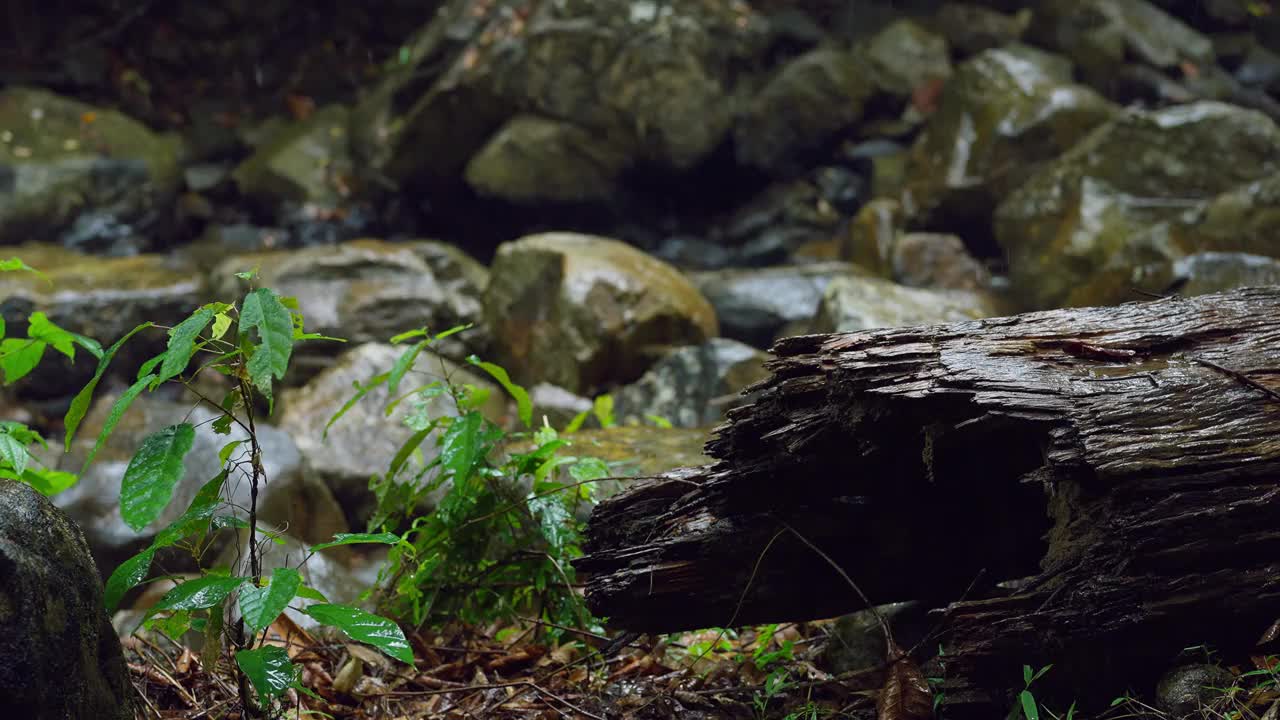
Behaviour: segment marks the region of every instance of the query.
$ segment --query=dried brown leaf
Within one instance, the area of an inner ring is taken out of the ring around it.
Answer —
[[[890,663],[887,672],[886,679],[877,702],[877,720],[933,720],[933,699],[926,678],[915,662],[894,643],[888,640],[888,659]]]

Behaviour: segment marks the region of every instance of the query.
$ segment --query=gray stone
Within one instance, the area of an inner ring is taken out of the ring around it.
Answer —
[[[866,47],[866,54],[876,86],[883,92],[900,97],[908,97],[920,87],[931,81],[945,81],[952,73],[948,47],[945,39],[928,31],[912,20],[904,19],[894,22],[873,37]]]
[[[874,611],[866,610],[839,617],[832,625],[822,652],[823,668],[834,675],[874,667],[884,663],[886,655],[886,644],[880,618],[884,619],[889,625],[897,642],[908,648],[924,637],[930,629],[925,607],[913,602],[902,602],[878,606]]]
[[[740,390],[768,376],[763,365],[768,356],[752,347],[733,340],[716,338],[699,345],[675,349],[637,381],[614,392],[615,414],[620,421],[645,422],[654,417],[662,418],[676,427],[691,428],[705,427],[722,421],[726,410],[743,401]]]
[[[766,349],[790,324],[810,321],[816,314],[824,291],[832,278],[865,274],[858,267],[845,263],[830,262],[824,263],[745,270],[728,270],[699,273],[690,277],[714,307],[724,336]]]
[[[1167,672],[1158,682],[1156,690],[1156,705],[1176,719],[1192,716],[1222,697],[1224,688],[1232,687],[1236,682],[1236,676],[1227,669],[1215,665],[1195,664],[1175,668]]]
[[[51,239],[81,223],[67,243],[76,248],[129,253],[148,246],[152,227],[162,205],[176,190],[181,177],[178,161],[180,143],[177,138],[157,135],[136,121],[116,111],[100,108],[42,90],[14,87],[0,91],[0,244]]]
[[[934,18],[933,26],[947,41],[950,46],[962,54],[970,55],[1018,41],[1031,23],[1032,12],[1028,7],[1013,15],[1007,15],[977,4],[958,2],[948,2],[941,7]]]
[[[66,515],[28,485],[0,478],[0,716],[36,720],[64,720],[68,718],[127,720],[134,718],[132,688],[119,642],[104,608],[101,582],[82,533]]]
[[[307,203],[326,209],[339,207],[351,192],[352,162],[348,142],[348,109],[335,104],[321,109],[308,118],[276,132],[234,171],[233,176],[242,194],[275,202]]]
[[[1280,285],[1280,259],[1244,253],[1218,252],[1201,252],[1180,258],[1173,264],[1173,275],[1178,294],[1185,296],[1195,296],[1244,287],[1271,285]]]
[[[910,287],[958,290],[980,290],[990,287],[991,279],[988,270],[970,254],[963,241],[956,235],[928,233],[907,233],[896,236],[893,244],[891,261],[894,281]]]
[[[1030,33],[1033,40],[1066,54],[1094,81],[1104,81],[1120,66],[1133,60],[1161,69],[1174,69],[1183,60],[1198,64],[1212,64],[1214,60],[1213,46],[1210,40],[1146,0],[1050,0],[1037,5]]]
[[[812,327],[813,332],[850,332],[877,328],[936,324],[971,320],[1000,314],[999,307],[992,297],[982,293],[952,290],[929,290],[910,288],[877,278],[865,277],[840,277],[832,280],[827,287]]]
[[[515,203],[569,203],[607,200],[616,192],[616,179],[631,161],[630,148],[616,146],[607,139],[566,122],[529,115],[519,115],[504,125],[470,161],[465,174],[467,182],[480,194],[499,198]]]

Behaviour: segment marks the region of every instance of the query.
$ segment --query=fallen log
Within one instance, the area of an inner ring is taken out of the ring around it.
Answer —
[[[598,506],[588,527],[586,553],[575,565],[587,575],[587,598],[594,612],[629,630],[658,631],[828,617],[866,606],[829,565],[786,528],[794,528],[848,573],[875,604],[916,599],[940,610],[940,642],[946,647],[948,702],[986,708],[1000,689],[1020,684],[1022,664],[1057,663],[1043,683],[1104,700],[1166,667],[1179,649],[1206,642],[1226,652],[1248,647],[1280,613],[1280,288],[1255,288],[1187,299],[1176,298],[1104,308],[1058,310],[947,325],[788,338],[773,347],[772,376],[752,389],[757,399],[734,410],[706,446],[715,463],[646,479]]]

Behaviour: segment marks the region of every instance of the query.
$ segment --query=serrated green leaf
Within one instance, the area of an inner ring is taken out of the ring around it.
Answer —
[[[302,582],[300,573],[294,568],[281,567],[274,570],[266,587],[247,587],[239,592],[239,604],[242,616],[247,624],[256,632],[264,629],[280,615],[295,596]]]
[[[252,383],[271,402],[273,380],[283,379],[291,356],[293,341],[293,324],[289,311],[281,302],[278,295],[269,289],[261,288],[248,293],[245,297],[241,307],[239,331],[242,337],[249,338],[255,330],[259,339],[246,367]]]
[[[186,581],[166,593],[150,611],[154,612],[168,610],[194,610],[208,608],[221,603],[228,595],[246,582],[247,578],[208,575]]]
[[[139,531],[157,518],[170,501],[174,487],[182,479],[184,471],[183,458],[193,445],[195,433],[191,423],[182,423],[164,429],[145,438],[126,469],[122,480],[120,500],[121,517],[133,530]]]
[[[314,552],[337,546],[356,544],[395,544],[400,541],[400,537],[394,533],[385,532],[376,534],[366,533],[338,533],[334,534],[334,540],[312,546],[309,551]]]
[[[6,384],[12,384],[28,374],[38,365],[47,346],[43,341],[32,339],[7,338],[0,342],[0,368],[3,372]]]
[[[157,385],[179,375],[185,371],[195,352],[195,345],[199,335],[212,320],[214,313],[212,308],[202,307],[170,330],[168,343],[164,355],[164,359],[158,374]]]
[[[128,591],[146,578],[156,551],[155,547],[149,547],[119,565],[111,574],[105,586],[104,593],[104,603],[108,612],[113,613],[123,597]]]
[[[512,382],[506,370],[498,365],[480,360],[473,355],[467,358],[468,362],[484,370],[497,381],[510,394],[517,404],[518,414],[525,427],[530,427],[532,423],[532,404],[528,392],[521,386]]]
[[[148,374],[141,377],[118,398],[109,412],[93,448],[90,452],[83,465],[79,474],[83,475],[85,471],[109,436],[119,422],[131,403],[156,376],[152,374]]]
[[[442,442],[441,455],[442,465],[453,473],[454,478],[459,481],[468,478],[482,454],[480,439],[483,418],[479,413],[473,411],[455,420],[446,431]]]
[[[53,323],[48,318],[43,312],[33,312],[28,318],[28,337],[46,342],[70,359],[74,360],[76,339],[74,335]]]
[[[14,472],[20,476],[24,473],[30,458],[26,445],[10,434],[0,432],[0,460],[7,462]]]
[[[609,477],[610,473],[608,465],[600,459],[592,457],[587,457],[579,460],[569,468],[570,475],[576,482],[588,482]]]
[[[316,604],[303,609],[307,614],[322,624],[338,628],[355,640],[369,644],[381,650],[389,656],[411,665],[414,659],[412,651],[400,627],[391,620],[349,606],[337,604]]]
[[[110,346],[101,356],[93,377],[77,394],[73,399],[64,417],[65,434],[64,439],[64,449],[69,452],[74,435],[88,410],[96,387],[116,354],[126,341],[139,332],[154,325],[149,322],[145,322],[137,326]]]
[[[268,645],[252,650],[240,650],[236,652],[236,662],[261,698],[274,698],[280,696],[290,687],[298,683],[299,669],[292,662],[284,649],[273,645]]]

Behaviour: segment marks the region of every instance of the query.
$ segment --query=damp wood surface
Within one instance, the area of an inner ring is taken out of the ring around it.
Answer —
[[[648,478],[597,507],[588,529],[587,554],[576,565],[587,574],[587,597],[594,611],[620,628],[660,631],[830,617],[866,607],[826,561],[786,530],[792,527],[837,562],[875,603],[917,600],[937,609],[951,701],[984,703],[993,689],[1017,685],[1022,664],[1056,662],[1051,682],[1105,693],[1143,663],[1162,668],[1181,647],[1206,643],[1228,650],[1248,647],[1280,612],[1280,288],[1254,288],[1192,298],[1172,298],[1100,308],[1058,310],[946,325],[787,338],[773,347],[772,376],[754,388],[755,400],[732,411],[706,447],[716,463]]]

